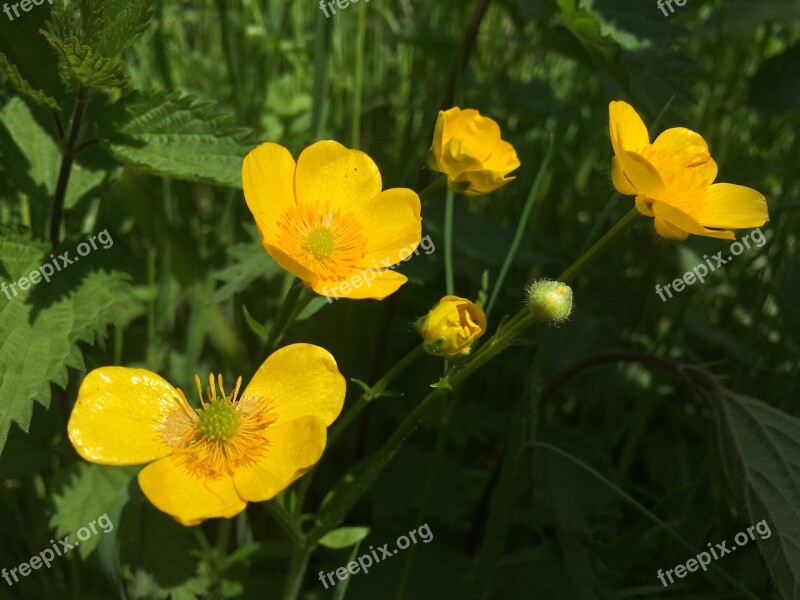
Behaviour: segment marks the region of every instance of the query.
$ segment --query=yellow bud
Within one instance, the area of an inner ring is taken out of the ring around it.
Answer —
[[[521,166],[513,145],[502,139],[500,128],[494,120],[483,116],[476,110],[455,107],[445,111],[440,111],[437,121],[432,145],[429,153],[428,162],[431,169],[446,174],[449,188],[457,193],[463,193],[469,196],[478,196],[487,194],[513,180],[508,174]]]
[[[572,311],[573,297],[573,290],[566,284],[552,280],[540,280],[531,284],[528,289],[528,306],[531,313],[537,320],[545,322],[558,322],[567,319]]]
[[[428,314],[417,322],[417,328],[424,341],[425,348],[429,353],[444,357],[448,359],[453,359],[468,355],[474,342],[485,333],[487,323],[485,315],[480,306],[466,299],[454,296],[445,296],[434,306]]]

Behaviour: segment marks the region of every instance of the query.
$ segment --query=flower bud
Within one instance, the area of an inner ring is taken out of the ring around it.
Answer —
[[[573,298],[573,290],[566,284],[552,280],[539,280],[531,284],[528,289],[528,306],[531,313],[538,321],[547,322],[559,322],[568,318],[572,310]]]
[[[423,338],[426,351],[433,354],[449,359],[453,359],[468,355],[474,342],[485,333],[487,323],[485,315],[480,306],[465,299],[454,296],[445,296],[433,307],[429,313],[417,321],[417,330]]]

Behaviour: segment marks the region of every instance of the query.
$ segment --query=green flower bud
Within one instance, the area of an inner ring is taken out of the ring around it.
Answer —
[[[532,283],[528,289],[528,306],[531,313],[538,321],[547,322],[559,322],[568,318],[572,310],[573,298],[573,291],[568,285],[554,280],[540,280]]]

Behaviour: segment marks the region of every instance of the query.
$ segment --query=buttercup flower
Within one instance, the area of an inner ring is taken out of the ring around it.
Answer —
[[[157,374],[140,368],[106,367],[91,371],[83,381],[68,426],[69,438],[79,454],[88,461],[109,465],[134,465],[151,463],[139,472],[138,481],[143,492],[153,505],[188,527],[213,517],[232,517],[244,509],[248,501],[259,502],[274,497],[317,462],[325,448],[327,428],[340,413],[345,395],[345,382],[332,356],[324,349],[310,344],[295,344],[280,349],[267,358],[238,399],[241,377],[229,395],[224,390],[222,377],[209,376],[208,399],[203,401],[199,377],[196,381],[203,408],[191,409],[181,389],[176,389]]]
[[[334,141],[320,141],[305,149],[296,163],[287,149],[274,143],[264,143],[249,153],[243,162],[243,187],[246,201],[259,229],[262,245],[280,266],[301,279],[317,293],[339,297],[384,299],[407,281],[406,277],[389,268],[408,256],[419,244],[421,237],[421,210],[419,196],[410,189],[395,188],[382,191],[382,179],[376,164],[363,152],[348,149]]]
[[[615,187],[622,195],[636,195],[636,207],[642,215],[654,217],[656,233],[666,238],[685,239],[691,234],[717,238],[736,239],[731,229],[759,227],[769,219],[765,196],[748,187],[723,183],[714,184],[717,174],[717,165],[711,157],[705,140],[698,134],[686,128],[673,128],[662,132],[651,145],[647,129],[639,116],[629,104],[621,101],[612,101],[609,107],[610,135],[615,154],[612,160],[612,179]]]
[[[453,191],[471,196],[485,195],[513,180],[508,174],[520,166],[520,162],[512,145],[501,138],[500,128],[494,120],[483,116],[476,110],[455,107],[445,111],[440,110],[435,129],[433,143],[429,153],[428,163],[432,170],[446,174],[449,186]]]
[[[480,306],[463,298],[448,295],[442,298],[429,313],[418,321],[417,328],[423,338],[426,351],[430,353],[452,359],[468,355],[474,342],[485,333],[487,322],[484,312]]]

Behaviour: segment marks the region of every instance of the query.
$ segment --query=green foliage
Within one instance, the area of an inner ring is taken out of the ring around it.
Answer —
[[[38,103],[49,107],[55,110],[59,108],[57,102],[43,91],[34,89],[28,81],[23,78],[16,66],[10,63],[5,55],[0,52],[0,68],[5,74],[11,84],[21,93]]]
[[[102,124],[104,143],[118,160],[143,171],[187,180],[200,181],[241,188],[241,165],[243,157],[252,147],[242,141],[242,130],[224,130],[222,122],[226,117],[215,108],[213,103],[178,94],[153,94],[138,93],[129,95],[115,103],[105,116]]]
[[[354,545],[360,542],[368,536],[370,531],[369,527],[342,527],[330,531],[319,540],[320,545],[333,550],[343,549]]]
[[[750,522],[754,524],[764,520],[772,534],[765,539],[758,539],[758,544],[784,599],[791,600],[800,595],[800,480],[800,464],[796,461],[800,453],[800,420],[756,400],[739,395],[727,395],[721,404],[724,456],[734,464],[730,474],[730,485],[738,491],[745,500]]]
[[[57,273],[50,283],[42,282],[27,291],[17,290],[17,296],[8,291],[9,298],[0,296],[0,336],[4,340],[0,352],[0,395],[5,399],[0,408],[0,448],[4,447],[12,421],[27,432],[35,401],[46,407],[50,404],[51,382],[63,388],[67,383],[67,368],[84,369],[84,364],[78,342],[92,343],[115,318],[120,297],[129,291],[126,274],[116,271],[101,270],[96,263],[85,261],[69,267],[68,273]],[[53,260],[46,246],[23,234],[4,232],[0,242],[0,271],[13,283]],[[54,256],[69,250],[75,259],[74,246],[56,249]]]
[[[77,37],[71,36],[64,40],[48,32],[42,32],[48,41],[63,57],[72,73],[81,85],[91,88],[111,88],[124,86],[126,81],[124,73],[124,63],[117,59],[107,58],[93,51],[91,47],[81,43]]]

